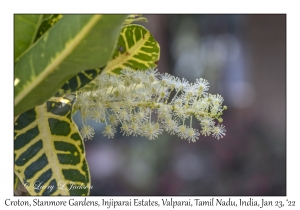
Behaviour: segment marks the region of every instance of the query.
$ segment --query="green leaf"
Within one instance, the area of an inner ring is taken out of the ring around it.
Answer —
[[[124,21],[124,25],[128,25],[134,22],[148,22],[148,20],[140,14],[131,14],[133,15],[128,15]]]
[[[15,62],[15,72],[14,87],[15,103],[15,116],[22,113],[27,110],[41,104],[54,95],[61,86],[74,75],[86,69],[93,69],[101,66],[105,66],[111,56],[122,24],[126,15],[65,15],[52,27],[24,54]]]
[[[56,94],[56,96],[63,96],[63,95],[72,93],[88,84],[102,72],[100,71],[104,68],[95,68],[97,69],[86,70],[79,73],[66,82],[58,91]]]
[[[134,25],[123,26],[118,42],[117,47],[112,58],[108,63],[103,71],[105,73],[112,73],[119,74],[122,69],[130,68],[134,70],[145,70],[151,68],[156,67],[160,56],[160,47],[158,43],[150,33],[147,29],[142,26],[132,24]]]
[[[88,195],[90,187],[90,176],[88,167],[85,156],[85,150],[82,138],[76,125],[71,118],[72,108],[71,101],[64,98],[58,97],[53,97],[42,105],[27,111],[19,116],[14,125],[14,163],[15,173],[31,195]],[[72,185],[77,186],[84,186],[89,188],[74,189],[75,187],[71,188]]]
[[[43,15],[43,19],[42,23],[41,23],[35,38],[35,42],[36,41],[48,30],[58,22],[56,21],[59,21],[63,16],[64,15],[55,14],[51,14],[53,15],[45,14],[47,15]]]
[[[14,15],[14,60],[16,60],[22,53],[26,51],[31,44],[33,43],[37,32],[42,20],[43,16],[44,15],[30,15],[26,14],[22,15],[21,14],[18,14]]]
[[[94,69],[83,71],[79,73],[66,82],[58,91],[59,92],[55,95],[58,96],[62,96],[62,95],[71,93],[83,87],[91,82],[94,78],[100,74],[103,69],[104,68],[97,68],[95,69]],[[123,25],[128,25],[134,22],[139,22],[137,21],[144,22],[148,22],[146,18],[139,14],[133,15],[133,14],[127,16],[123,23]],[[52,26],[51,23],[54,22],[50,19],[55,19],[53,14],[52,16],[47,18],[47,21],[44,21],[41,25],[39,30],[39,32],[41,28],[50,28]],[[46,27],[43,27],[43,25],[46,25]]]
[[[58,91],[56,95],[57,96],[62,96],[66,94],[73,93],[86,85],[89,85],[92,81],[94,79],[99,75],[104,68],[103,66],[102,68],[98,68],[94,69],[86,70],[79,73],[66,82]],[[144,22],[148,22],[146,18],[142,17],[142,15],[128,15],[124,21],[123,25],[127,25],[137,21]],[[85,88],[81,90],[83,91],[87,91],[91,88]],[[48,22],[54,22],[49,19]],[[92,88],[95,84],[91,84]],[[42,28],[43,22],[40,28]]]

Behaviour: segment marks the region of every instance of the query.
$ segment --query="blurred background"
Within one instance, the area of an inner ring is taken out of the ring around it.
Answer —
[[[196,143],[189,143],[165,132],[157,139],[152,141],[139,137],[123,137],[120,133],[113,139],[108,139],[102,136],[104,126],[87,122],[95,128],[96,134],[94,140],[85,142],[87,159],[90,169],[93,188],[90,195],[149,195],[204,195],[212,196],[247,195],[286,195],[286,15],[193,15],[143,15],[148,19],[148,23],[142,23],[153,35],[160,45],[161,49],[161,54],[158,66],[159,72],[167,72],[178,77],[183,77],[192,82],[201,77],[207,79],[210,84],[210,93],[214,94],[219,93],[226,99],[223,104],[228,106],[228,110],[224,111],[223,122],[227,131],[225,137],[219,140],[214,138],[201,136]],[[76,123],[81,126],[79,118],[75,116]]]

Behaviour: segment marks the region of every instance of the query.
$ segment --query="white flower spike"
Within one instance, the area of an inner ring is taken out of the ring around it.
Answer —
[[[109,138],[113,138],[116,132],[116,128],[120,125],[120,130],[123,135],[144,136],[151,140],[155,139],[164,131],[177,135],[181,138],[192,142],[196,142],[200,135],[209,136],[210,134],[218,140],[224,136],[226,131],[223,125],[215,125],[215,122],[222,122],[222,112],[228,108],[222,105],[224,99],[220,94],[214,95],[207,93],[209,88],[209,84],[207,80],[201,78],[197,79],[195,83],[190,83],[186,80],[177,78],[169,74],[160,74],[157,70],[153,69],[145,71],[136,71],[129,69],[121,70],[121,75],[100,74],[95,80],[93,91],[88,92],[84,90],[79,91],[75,105],[81,112],[83,122],[86,122],[86,118],[90,118],[98,122],[106,123],[105,130],[101,133]],[[94,130],[90,125],[84,125],[80,132],[84,139],[92,139],[94,135]],[[193,116],[200,123],[201,131],[192,127],[192,122]],[[189,127],[185,124],[189,120]]]

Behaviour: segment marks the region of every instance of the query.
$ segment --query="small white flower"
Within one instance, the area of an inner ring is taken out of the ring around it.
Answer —
[[[200,124],[203,126],[213,126],[214,124],[214,122],[212,118],[207,116],[206,117],[202,117],[201,120]]]
[[[199,94],[201,95],[206,91],[209,89],[209,85],[208,81],[202,78],[198,79],[196,79],[195,86],[197,87],[198,91]]]
[[[129,113],[129,109],[125,108],[124,108],[120,110],[116,115],[120,121],[125,121],[129,120],[132,116],[130,112]]]
[[[140,127],[138,123],[137,122],[133,122],[131,125],[132,135],[135,136],[139,135],[140,131],[140,129],[139,131]]]
[[[175,105],[176,106],[182,106],[183,105],[183,101],[181,97],[176,97],[178,98],[174,98],[176,99],[172,101],[171,104]]]
[[[91,116],[94,121],[99,123],[103,121],[104,118],[105,120],[105,111],[103,110],[94,110],[90,112]]]
[[[182,139],[186,139],[187,137],[187,127],[184,125],[180,125],[178,128],[178,129],[177,133],[180,138]]]
[[[116,87],[116,86],[120,85],[120,80],[119,76],[115,75],[109,75],[109,79],[108,79],[110,84],[112,87]]]
[[[197,93],[196,92],[195,86],[193,85],[189,85],[185,87],[184,92],[185,92],[184,95],[185,93],[184,97],[187,102],[191,100]]]
[[[145,129],[144,131],[144,135],[151,140],[152,140],[156,138],[162,133],[163,129],[161,129],[159,124],[157,123],[152,123],[148,122],[150,123],[146,123],[144,129]]]
[[[219,105],[213,105],[211,109],[211,115],[213,116],[217,115],[217,114],[220,109]]]
[[[125,94],[123,98],[124,102],[124,107],[129,108],[127,109],[131,109],[134,105],[137,100],[135,97],[135,95],[126,94],[126,96]]]
[[[89,94],[80,92],[81,93],[78,93],[76,102],[74,103],[82,109],[88,109],[88,108],[91,103],[91,101],[89,97]]]
[[[222,104],[224,100],[222,96],[218,94],[217,95],[213,95],[212,97],[212,101],[213,105],[218,106]]]
[[[123,134],[124,135],[129,136],[131,134],[131,130],[130,125],[126,122],[124,122],[121,127],[121,131]]]
[[[181,91],[185,89],[189,84],[189,82],[184,78],[183,77],[181,81],[178,77],[175,85],[175,89],[178,91]]]
[[[149,112],[148,110],[144,109],[140,109],[139,111],[135,113],[134,117],[140,122],[144,122],[144,121],[148,120]]]
[[[148,78],[150,83],[152,83],[158,79],[156,78],[160,75],[159,74],[157,69],[151,69],[146,71],[146,75]]]
[[[198,110],[199,108],[199,111],[203,111],[207,110],[207,107],[208,109],[210,103],[208,102],[208,98],[206,97],[201,99],[197,102],[196,106]]]
[[[195,129],[191,128],[187,128],[187,130],[186,135],[189,142],[191,141],[193,142],[197,142],[195,141],[199,138],[198,136],[200,135],[198,131]]]
[[[113,115],[109,115],[109,118],[108,118],[111,125],[115,126],[118,125],[119,122],[118,122],[117,118]]]
[[[182,120],[186,119],[189,115],[187,112],[187,109],[185,107],[177,106],[176,106],[174,110],[174,113],[177,118]]]
[[[129,93],[121,86],[122,87],[118,86],[116,87],[118,88],[115,88],[111,95],[111,100],[114,101],[119,101],[123,99],[124,95],[126,95],[126,93]]]
[[[161,82],[163,85],[164,86],[169,86],[171,90],[172,89],[175,88],[176,81],[174,76],[167,73],[165,73],[165,74],[161,76]]]
[[[93,138],[95,134],[94,129],[94,128],[89,125],[84,125],[80,131],[81,134],[84,140],[89,140]]]
[[[133,76],[134,72],[133,74],[134,71],[129,69],[123,69],[125,70],[121,70],[121,75],[123,79],[124,83],[125,86],[127,87],[131,85],[133,80]]]
[[[135,91],[135,92],[137,99],[137,100],[144,101],[150,101],[152,94],[151,95],[151,90],[150,90],[147,88],[140,88]]]
[[[116,132],[116,129],[110,125],[106,125],[105,129],[102,133],[103,135],[108,137],[109,138],[113,138]]]
[[[209,136],[211,132],[211,127],[209,126],[202,126],[201,129],[201,134],[205,136]]]
[[[169,92],[167,88],[160,88],[159,92],[158,93],[159,97],[157,101],[157,102],[162,101],[169,95]]]
[[[178,128],[178,124],[176,120],[175,120],[171,118],[173,117],[169,116],[165,118],[164,117],[163,123],[164,129],[171,134],[175,134],[177,132]]]
[[[134,83],[138,84],[143,82],[144,73],[143,75],[142,71],[134,71],[134,74],[132,75],[133,77],[133,83]]]
[[[107,74],[100,74],[95,80],[96,85],[102,88],[104,87],[104,88],[109,86],[111,85],[109,80],[110,76]]]
[[[222,125],[219,125],[215,126],[212,130],[213,135],[212,133],[212,135],[219,140],[221,137],[222,139],[224,135],[225,137],[225,131],[226,133],[225,127]]]
[[[158,108],[158,112],[159,118],[164,118],[168,116],[169,116],[171,111],[169,106],[165,104],[163,104]]]

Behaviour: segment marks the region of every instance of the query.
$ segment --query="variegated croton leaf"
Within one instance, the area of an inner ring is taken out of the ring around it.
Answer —
[[[14,151],[15,173],[26,187],[30,195],[89,195],[90,176],[88,167],[85,156],[85,150],[82,138],[75,123],[73,122],[71,114],[72,112],[72,105],[70,100],[62,97],[52,97],[50,100],[41,105],[27,111],[19,116],[14,125]]]
[[[133,25],[124,26],[120,34],[117,46],[112,58],[110,60],[103,71],[104,73],[108,73],[119,74],[121,70],[129,68],[135,70],[144,70],[156,67],[160,56],[160,47],[158,43],[154,38],[152,34],[145,28],[143,26],[132,24]]]

